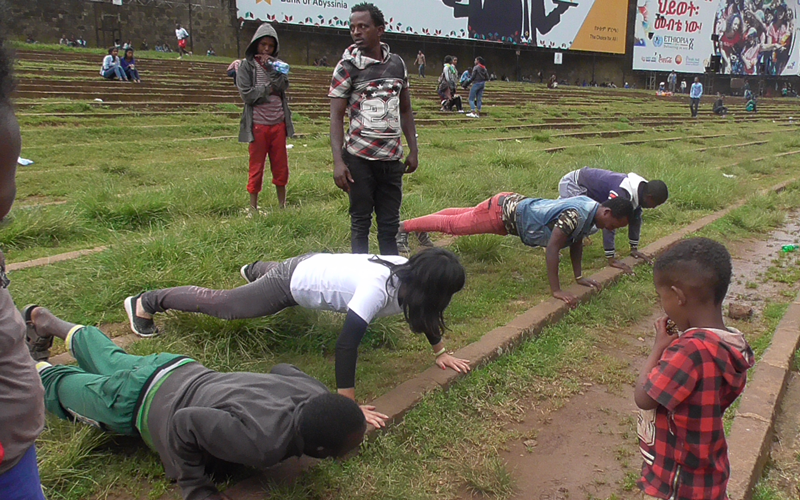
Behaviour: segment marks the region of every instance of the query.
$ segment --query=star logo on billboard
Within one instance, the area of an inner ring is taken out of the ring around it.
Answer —
[[[263,2],[268,3],[266,4],[270,5],[272,4],[272,0],[256,0],[256,4]]]

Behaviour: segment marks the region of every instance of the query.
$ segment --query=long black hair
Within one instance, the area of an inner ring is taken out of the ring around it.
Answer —
[[[430,338],[440,337],[446,328],[443,313],[449,304],[452,296],[464,287],[466,278],[465,270],[456,255],[446,249],[438,248],[429,248],[416,254],[403,264],[395,264],[376,257],[373,260],[390,268],[390,274],[386,284],[387,293],[392,294],[391,289],[396,278],[399,282],[397,293],[404,316],[412,331],[416,333],[423,333]]]

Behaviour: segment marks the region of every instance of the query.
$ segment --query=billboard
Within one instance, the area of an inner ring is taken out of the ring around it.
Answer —
[[[371,0],[385,14],[387,32],[414,35],[491,41],[564,50],[568,49],[598,52],[624,53],[627,22],[627,0],[402,0]],[[256,20],[347,29],[351,6],[361,0],[346,1],[338,0],[237,0],[238,18],[245,20]]]
[[[781,0],[638,0],[634,34],[634,46],[633,69],[698,73],[704,72],[713,54],[721,56],[721,73],[735,75],[763,75],[774,76],[799,74],[800,49],[795,39],[796,17],[796,2]]]

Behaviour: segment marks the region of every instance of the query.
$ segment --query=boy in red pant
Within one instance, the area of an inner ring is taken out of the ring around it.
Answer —
[[[724,324],[721,306],[731,280],[731,258],[724,246],[707,238],[695,238],[682,241],[657,260],[654,267],[654,283],[666,315],[655,322],[656,335],[653,350],[642,369],[635,389],[634,400],[640,409],[638,432],[644,463],[638,484],[646,498],[686,500],[725,500],[730,469],[722,418],[725,411],[744,389],[747,371],[754,363],[753,352],[741,332]],[[668,330],[668,320],[674,322],[675,334]]]
[[[272,182],[276,187],[278,202],[281,209],[286,206],[286,187],[289,175],[286,139],[294,135],[294,131],[285,91],[289,86],[287,74],[281,71],[288,71],[288,65],[276,59],[279,51],[279,42],[277,34],[270,24],[264,23],[258,28],[246,50],[246,58],[241,61],[237,73],[237,86],[245,105],[240,124],[239,142],[250,143],[249,178],[247,189],[250,194],[250,206],[253,214],[258,213],[258,197],[262,188],[264,167],[268,155],[272,174]]]

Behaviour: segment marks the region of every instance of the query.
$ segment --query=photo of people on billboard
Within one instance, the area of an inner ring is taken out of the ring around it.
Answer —
[[[392,14],[386,16],[386,33],[466,39],[516,45],[527,45],[562,50],[584,50],[597,52],[624,53],[627,28],[627,0],[403,0],[402,4],[396,0],[371,0],[376,6]],[[335,0],[236,0],[239,19],[243,21],[262,21],[348,29],[349,9],[354,2]]]
[[[468,18],[468,27],[469,37],[474,39],[528,44],[537,45],[537,34],[545,35],[561,22],[562,15],[572,7],[578,7],[577,2],[562,0],[469,0],[465,3],[458,0],[441,0],[447,6],[453,8],[454,18]]]
[[[722,58],[722,72],[735,75],[782,75],[787,69],[794,41],[795,21],[794,9],[783,0],[721,0],[714,24],[714,32],[719,38],[719,53]],[[796,74],[798,69],[790,67],[791,73]]]

